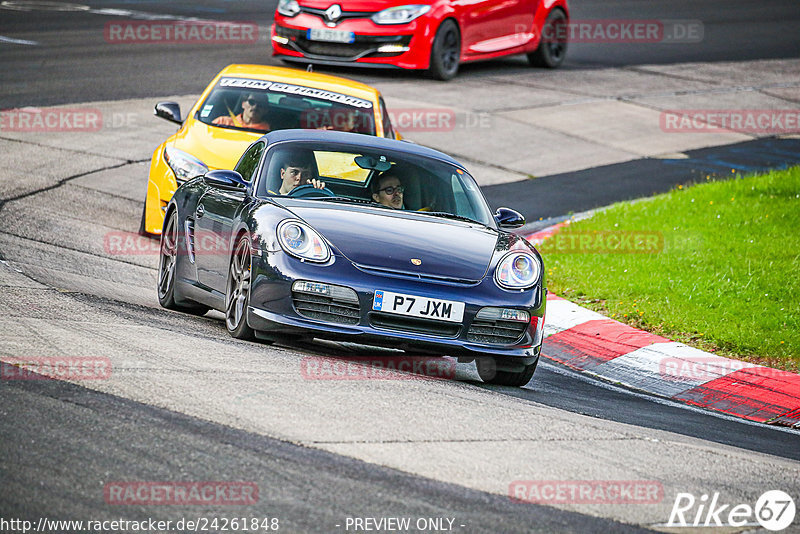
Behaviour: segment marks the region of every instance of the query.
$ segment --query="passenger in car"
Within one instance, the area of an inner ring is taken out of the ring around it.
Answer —
[[[412,187],[411,192],[414,192],[413,184],[417,184],[417,189],[416,194],[408,198],[410,205],[405,206],[405,192],[407,189],[406,183],[399,177],[394,168],[386,171],[374,179],[371,187],[373,200],[382,205],[395,209],[406,209],[418,211],[435,211],[434,206],[436,199],[435,195],[432,199],[428,198],[427,205],[417,208],[413,205],[419,206],[424,201],[420,198],[421,192],[419,189],[420,181],[412,179],[411,183]],[[430,193],[426,196],[431,197]]]
[[[374,201],[382,205],[395,209],[403,209],[403,197],[405,188],[399,178],[389,170],[374,179],[372,185],[372,197]]]
[[[335,108],[331,110],[332,125],[325,129],[332,129],[344,132],[359,133],[363,131],[362,127],[359,123],[363,120],[360,116],[357,110],[345,108]]]
[[[304,110],[301,116],[300,127],[312,129],[331,130],[355,133],[371,132],[370,124],[366,124],[370,117],[365,114],[362,116],[357,110],[344,107],[332,107],[327,109],[313,108]]]

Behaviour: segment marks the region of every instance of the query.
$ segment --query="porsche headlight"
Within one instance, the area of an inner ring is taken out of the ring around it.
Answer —
[[[300,8],[299,3],[295,0],[280,0],[278,3],[278,10],[279,14],[288,17],[292,17],[296,15],[300,12]]]
[[[205,174],[209,169],[202,161],[188,153],[173,147],[166,147],[164,150],[164,157],[166,162],[173,172],[179,185],[184,182],[196,176]]]
[[[412,21],[430,11],[431,5],[414,4],[392,7],[381,11],[371,16],[374,23],[383,25],[388,24],[404,24]]]
[[[533,286],[538,280],[540,275],[541,269],[539,261],[531,254],[523,252],[511,252],[502,258],[495,271],[495,279],[498,285],[504,288],[511,289],[524,289]]]
[[[318,233],[309,226],[297,220],[290,219],[280,223],[277,230],[278,240],[285,252],[301,259],[316,262],[326,262],[330,257],[330,250],[327,244]]]

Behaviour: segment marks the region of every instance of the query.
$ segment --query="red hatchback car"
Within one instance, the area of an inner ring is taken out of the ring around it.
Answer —
[[[555,68],[563,62],[566,51],[566,27],[568,23],[568,9],[566,0],[438,0],[422,4],[409,4],[396,0],[368,1],[303,0],[279,0],[272,32],[273,55],[287,61],[332,65],[357,65],[373,67],[397,67],[407,69],[427,69],[435,79],[449,80],[455,76],[460,63],[526,53],[531,65]]]

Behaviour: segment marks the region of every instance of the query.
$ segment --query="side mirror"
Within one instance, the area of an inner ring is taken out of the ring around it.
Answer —
[[[494,216],[501,228],[517,228],[523,226],[525,223],[525,219],[523,215],[516,211],[505,207],[499,207],[496,211]]]
[[[206,184],[215,187],[230,190],[244,191],[247,187],[247,183],[238,172],[230,170],[212,170],[203,175],[203,179]]]
[[[180,106],[175,102],[165,101],[163,102],[158,102],[155,107],[154,114],[159,117],[177,124],[182,125]]]

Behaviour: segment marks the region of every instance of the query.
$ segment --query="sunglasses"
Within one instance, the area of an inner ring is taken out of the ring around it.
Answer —
[[[264,107],[266,104],[263,102],[251,97],[251,98],[246,99],[246,102],[251,106],[255,106]]]
[[[382,192],[389,196],[393,195],[395,192],[402,193],[404,192],[405,188],[402,186],[390,186],[382,189],[379,189],[379,192]]]

